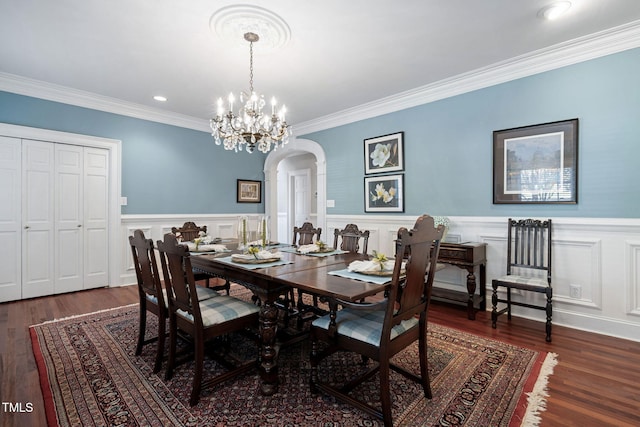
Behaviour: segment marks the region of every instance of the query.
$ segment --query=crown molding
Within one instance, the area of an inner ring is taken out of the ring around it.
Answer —
[[[208,120],[193,117],[125,101],[59,85],[49,83],[7,73],[0,72],[0,91],[4,91],[32,97],[116,114],[201,131],[210,132]]]
[[[525,77],[627,50],[640,47],[640,20],[535,51],[427,85],[409,90],[295,125],[296,134],[302,136],[306,134],[355,122],[417,106]]]
[[[335,127],[428,103],[532,75],[631,49],[640,47],[640,20],[552,46],[449,78],[367,103],[294,125],[295,134],[302,136],[309,133]],[[0,90],[13,93],[165,124],[206,132],[210,132],[208,120],[179,114],[67,87],[0,72]]]

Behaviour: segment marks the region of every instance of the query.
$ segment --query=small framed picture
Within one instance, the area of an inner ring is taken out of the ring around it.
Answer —
[[[404,166],[403,139],[404,132],[398,132],[396,133],[377,137],[364,140],[364,151],[365,175],[391,172],[404,171]]]
[[[237,203],[261,203],[261,189],[262,181],[245,180],[237,179]]]
[[[578,119],[561,121],[497,131],[493,131],[494,171],[494,204],[577,204],[578,163]]]
[[[365,212],[404,212],[404,203],[403,174],[389,175],[369,177],[364,177],[365,205]]]

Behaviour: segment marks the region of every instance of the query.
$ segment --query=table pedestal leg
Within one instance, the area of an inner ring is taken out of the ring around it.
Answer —
[[[278,377],[277,350],[275,345],[277,329],[277,319],[278,311],[273,302],[263,298],[260,313],[260,363],[258,367],[261,381],[260,386],[262,394],[269,396],[277,393],[278,383]]]

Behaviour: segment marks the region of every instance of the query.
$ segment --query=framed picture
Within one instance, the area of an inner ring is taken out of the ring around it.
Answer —
[[[396,175],[389,175],[370,177],[364,177],[365,205],[365,212],[404,212],[404,204],[403,173]]]
[[[403,131],[397,133],[381,136],[364,140],[364,152],[365,174],[373,174],[391,172],[395,172],[404,170],[403,138]]]
[[[245,180],[237,179],[237,203],[261,203],[261,189],[262,181]]]
[[[578,152],[578,119],[561,121],[493,132],[494,169],[493,188],[494,204],[577,204]]]

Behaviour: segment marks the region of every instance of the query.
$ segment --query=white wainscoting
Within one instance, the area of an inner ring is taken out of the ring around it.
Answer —
[[[554,324],[640,341],[640,219],[568,218],[553,218],[553,250]],[[221,237],[235,237],[238,214],[218,214],[214,215],[122,215],[121,284],[131,284],[136,282],[127,238],[139,227],[153,240],[158,240],[174,226],[180,226],[186,221],[193,221],[200,226],[207,225],[210,234]],[[446,240],[452,242],[478,241],[487,243],[487,309],[491,307],[491,280],[506,272],[506,217],[450,217],[450,228]],[[370,231],[369,252],[377,250],[390,255],[394,250],[394,241],[399,227],[412,227],[416,217],[399,215],[328,215],[322,239],[332,245],[334,229],[341,229],[350,222]],[[466,291],[466,271],[452,266],[438,272],[436,286]],[[515,306],[513,315],[544,321],[544,312]],[[538,303],[539,295],[520,294],[515,297]],[[260,214],[248,215],[252,229],[256,229]],[[570,286],[580,286],[579,298],[571,296]],[[541,324],[541,337],[545,333]]]
[[[553,323],[579,329],[640,341],[640,219],[553,218]],[[450,217],[450,228],[446,240],[457,243],[471,241],[487,243],[487,309],[491,310],[491,280],[506,272],[506,245],[507,217]],[[332,242],[334,229],[340,229],[349,223],[357,224],[360,229],[370,230],[369,251],[377,250],[390,255],[394,250],[394,241],[399,227],[411,228],[416,217],[403,216],[327,215],[327,241]],[[462,291],[466,291],[466,271],[451,266],[437,273],[436,286]],[[544,321],[544,312],[520,307],[514,307],[513,315]],[[542,295],[520,294],[515,297],[542,303]],[[579,285],[581,293],[579,298],[571,298],[570,285]],[[541,337],[545,333],[541,324]]]

